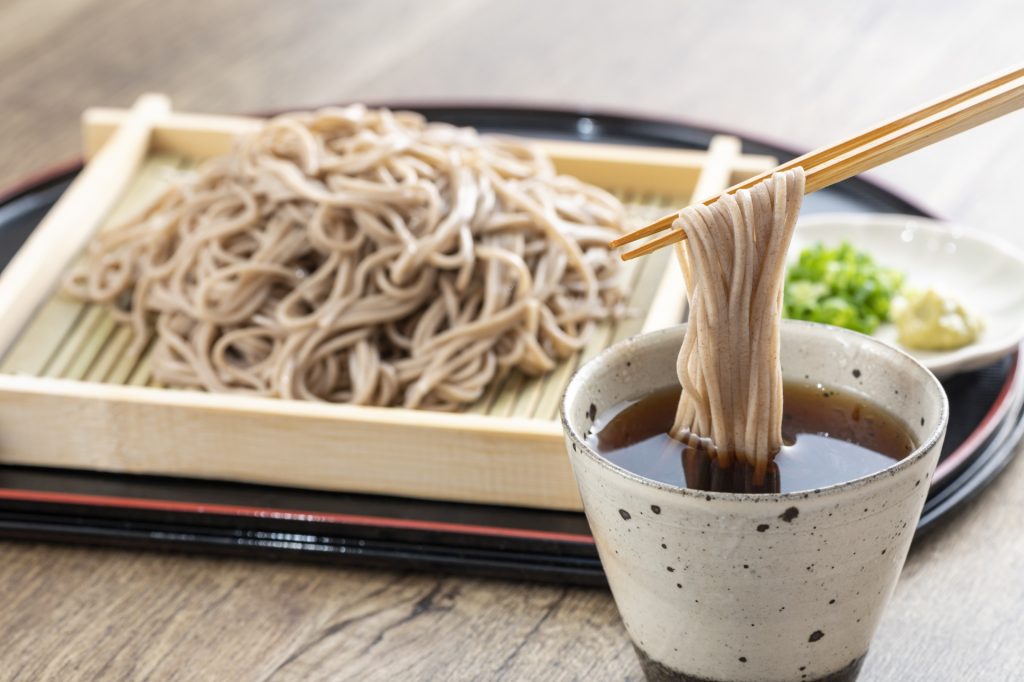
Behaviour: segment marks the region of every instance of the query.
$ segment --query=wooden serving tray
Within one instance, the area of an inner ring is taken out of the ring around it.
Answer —
[[[156,195],[167,182],[204,159],[229,151],[236,137],[259,126],[259,119],[173,113],[165,97],[149,94],[130,110],[92,109],[83,114],[86,166],[0,277],[0,463],[192,477],[442,500],[570,510],[581,509],[556,417],[563,387],[579,364],[623,337],[677,323],[682,317],[683,288],[676,267],[667,267],[669,251],[628,263],[627,273],[631,286],[629,306],[637,314],[601,326],[583,351],[540,379],[513,373],[465,412],[451,414],[393,408],[362,407],[168,389],[151,380],[147,357],[127,357],[132,332],[99,306],[70,301],[58,292],[60,282],[95,231],[118,222]],[[631,227],[775,165],[772,156],[741,154],[739,139],[722,134],[704,151],[538,140],[560,170],[616,193],[626,204]]]

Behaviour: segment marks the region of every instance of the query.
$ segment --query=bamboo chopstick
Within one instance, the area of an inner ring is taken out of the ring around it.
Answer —
[[[770,177],[772,173],[802,166],[806,173],[805,194],[817,191],[869,169],[1018,109],[1024,107],[1024,68],[1018,68],[954,94],[859,134],[801,156],[729,188],[725,193],[732,193],[752,186]],[[671,228],[678,214],[670,214],[646,226],[616,239],[609,244],[613,249]],[[641,256],[686,238],[684,230],[676,229],[624,254],[621,259],[627,260]],[[716,196],[703,201],[707,206],[717,200]]]

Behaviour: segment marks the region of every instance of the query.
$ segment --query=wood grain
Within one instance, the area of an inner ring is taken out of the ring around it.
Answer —
[[[362,2],[205,0],[199,4],[137,0],[8,0],[0,5],[0,186],[80,150],[78,116],[88,105],[126,106],[145,90],[167,91],[181,110],[247,112],[339,101],[432,98],[511,100],[622,108],[715,122],[726,129],[748,130],[810,149],[1018,62],[1024,9],[1019,3],[883,2],[710,3],[581,1],[500,3],[480,0]],[[0,680],[383,680],[387,679],[640,680],[639,671],[609,595],[602,591],[436,576],[3,542],[0,552]],[[943,527],[917,541],[861,677],[868,681],[1020,680],[1024,657],[1024,463],[1017,461],[992,488]],[[894,162],[874,174],[954,219],[1023,244],[1016,181],[1024,169],[1024,117],[1013,115]]]

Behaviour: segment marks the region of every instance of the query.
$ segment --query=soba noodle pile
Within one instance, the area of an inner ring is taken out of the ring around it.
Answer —
[[[208,162],[193,178],[175,184],[136,219],[99,235],[90,246],[85,263],[67,280],[70,293],[84,300],[104,303],[132,323],[138,353],[152,324],[157,334],[152,356],[153,377],[170,386],[372,405],[451,409],[478,399],[490,383],[513,367],[537,375],[582,347],[595,323],[612,315],[623,296],[617,262],[604,244],[622,231],[622,206],[611,195],[572,178],[557,175],[546,156],[520,141],[479,135],[474,130],[427,122],[418,114],[352,106],[279,116],[242,141],[231,155]]]
[[[721,467],[728,467],[735,457],[754,467],[754,481],[761,481],[771,458],[782,447],[782,380],[779,356],[781,312],[785,261],[804,193],[804,173],[800,167],[771,177],[748,190],[722,196],[710,206],[698,205],[682,210],[675,224],[687,232],[682,262],[690,303],[689,320],[676,368],[683,389],[672,434],[678,440],[711,453]]]

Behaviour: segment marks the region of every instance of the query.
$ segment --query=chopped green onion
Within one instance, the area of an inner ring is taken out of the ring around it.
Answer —
[[[784,296],[784,316],[788,318],[813,321],[842,327],[869,334],[873,332],[881,322],[888,320],[891,300],[900,291],[904,279],[903,274],[896,270],[879,266],[869,254],[856,249],[849,243],[844,241],[837,247],[829,248],[820,243],[802,250],[797,260],[787,269]]]

